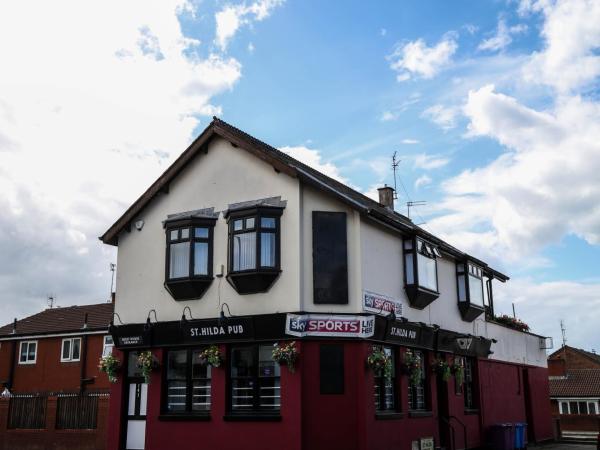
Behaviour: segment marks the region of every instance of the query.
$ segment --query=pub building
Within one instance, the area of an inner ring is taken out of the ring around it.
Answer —
[[[102,242],[118,247],[118,271],[114,321],[110,328],[120,369],[111,390],[108,449],[327,449],[364,450],[446,448],[476,448],[486,445],[492,425],[507,422],[526,422],[529,442],[552,439],[545,337],[512,329],[494,322],[493,285],[509,281],[507,276],[422,229],[393,209],[393,189],[383,186],[378,203],[215,117],[208,127],[101,237]],[[137,359],[149,351],[152,356],[145,379]],[[273,350],[295,350],[293,363],[276,358]]]

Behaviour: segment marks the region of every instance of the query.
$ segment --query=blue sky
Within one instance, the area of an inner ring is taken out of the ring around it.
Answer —
[[[514,301],[518,314],[541,334],[559,337],[559,319],[566,321],[570,343],[588,348],[600,346],[600,256],[600,109],[598,78],[600,74],[600,4],[593,0],[419,1],[388,2],[267,0],[195,1],[178,0],[143,2],[68,2],[58,5],[37,4],[38,15],[32,18],[27,7],[16,4],[0,6],[0,54],[4,69],[0,77],[0,203],[4,236],[0,238],[0,296],[9,317],[31,314],[44,306],[46,294],[55,294],[63,305],[103,300],[110,284],[108,263],[115,260],[115,250],[101,245],[96,239],[216,115],[371,196],[382,183],[393,185],[391,155],[398,152],[400,189],[396,209],[404,213],[406,200],[426,200],[411,216],[424,227],[509,274],[513,280],[497,289],[497,310],[508,313]],[[40,261],[42,268],[31,267],[31,257]],[[25,217],[38,217],[36,223],[24,222]]]

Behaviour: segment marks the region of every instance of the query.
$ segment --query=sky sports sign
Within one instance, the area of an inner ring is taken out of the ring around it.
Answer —
[[[363,291],[363,311],[379,314],[386,316],[390,314],[393,310],[397,317],[402,317],[402,302],[388,296],[368,291]]]
[[[374,335],[375,316],[334,315],[314,314],[287,314],[286,321],[286,334],[300,337],[309,336],[332,337],[350,337],[367,338]]]

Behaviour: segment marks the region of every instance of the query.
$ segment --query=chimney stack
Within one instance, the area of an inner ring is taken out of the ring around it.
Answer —
[[[382,188],[378,188],[379,198],[379,203],[390,210],[394,210],[394,189],[386,185]]]

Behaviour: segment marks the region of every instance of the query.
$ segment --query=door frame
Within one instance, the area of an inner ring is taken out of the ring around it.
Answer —
[[[129,408],[129,397],[130,385],[135,384],[141,384],[145,383],[144,377],[136,374],[134,375],[130,375],[130,355],[137,354],[137,351],[128,351],[124,356],[125,363],[122,368],[123,382],[121,408],[122,413],[121,416],[121,433],[119,445],[121,450],[127,450],[127,439],[129,414],[128,415]],[[143,420],[147,422],[147,410],[145,416],[139,416],[139,419],[131,419],[134,420]],[[134,409],[139,411],[140,405],[136,405]],[[146,409],[147,407],[147,397],[146,399]]]

